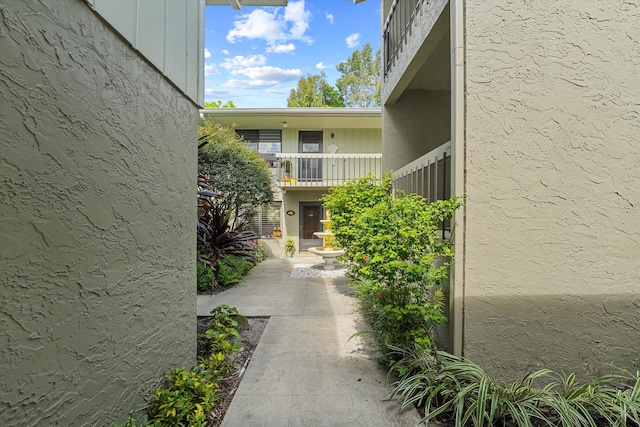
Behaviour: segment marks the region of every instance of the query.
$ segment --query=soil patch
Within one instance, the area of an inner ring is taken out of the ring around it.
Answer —
[[[235,355],[229,356],[228,360],[235,364],[236,368],[225,376],[220,383],[220,392],[221,396],[215,405],[212,412],[213,416],[213,420],[208,424],[208,427],[219,427],[238,387],[270,317],[248,317],[249,326],[238,330],[241,336],[240,347]],[[209,328],[211,317],[198,317],[198,335],[202,334]],[[198,338],[197,357],[208,357],[208,345],[202,340]]]

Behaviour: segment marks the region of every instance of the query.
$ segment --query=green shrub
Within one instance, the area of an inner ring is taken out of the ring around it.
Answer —
[[[260,240],[258,240],[257,247],[255,251],[255,260],[256,264],[257,264],[265,260],[268,256],[268,247],[266,243]]]
[[[187,426],[192,427],[206,427],[208,422],[207,417],[219,396],[217,392],[217,384],[207,370],[200,366],[187,370],[183,368],[173,370],[166,378],[169,384],[167,388],[157,390],[148,409],[148,426],[159,427]]]
[[[520,380],[508,384],[490,376],[478,366],[471,362],[444,352],[433,352],[418,348],[411,350],[396,349],[402,357],[399,363],[405,367],[407,372],[396,384],[390,398],[400,395],[404,397],[403,406],[417,405],[425,409],[424,423],[439,417],[453,420],[456,427],[469,426],[481,427],[488,426],[506,426],[531,427],[534,422],[552,426],[574,427],[619,426],[640,426],[640,370],[635,376],[624,373],[605,377],[583,384],[578,384],[574,374],[563,376],[546,369],[528,373]]]
[[[213,284],[213,277],[214,275],[212,269],[208,268],[201,262],[197,260],[197,287],[198,291],[205,291],[210,289]]]

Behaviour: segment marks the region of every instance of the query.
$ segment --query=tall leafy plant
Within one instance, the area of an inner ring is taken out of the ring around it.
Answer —
[[[234,256],[255,263],[255,252],[258,237],[254,232],[243,230],[244,224],[240,223],[235,228],[231,226],[230,221],[232,208],[222,205],[216,202],[221,196],[213,190],[211,183],[203,176],[198,177],[198,213],[197,236],[197,260],[213,271],[213,277],[217,281],[219,276],[221,259],[226,256]]]

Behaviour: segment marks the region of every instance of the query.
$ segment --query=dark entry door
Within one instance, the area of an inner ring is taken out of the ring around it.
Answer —
[[[317,158],[302,158],[299,160],[298,177],[298,181],[322,181],[322,160]],[[299,131],[299,153],[323,153],[323,148],[322,131]]]
[[[320,221],[323,217],[323,209],[321,203],[313,202],[300,202],[300,251],[307,251],[311,247],[323,247],[323,240],[314,236],[314,232],[322,231],[322,224]]]

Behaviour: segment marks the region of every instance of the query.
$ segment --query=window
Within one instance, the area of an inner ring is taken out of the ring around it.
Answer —
[[[282,140],[282,135],[281,130],[241,130],[239,129],[235,132],[246,140],[245,146],[253,151],[257,151],[261,154],[273,154],[281,152]]]
[[[281,212],[282,202],[272,202],[272,203],[258,208],[257,215],[253,218],[252,225],[252,229],[259,237],[276,238],[281,238],[282,234],[281,227]]]

